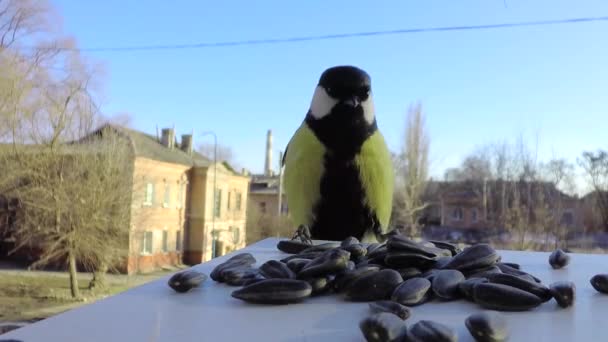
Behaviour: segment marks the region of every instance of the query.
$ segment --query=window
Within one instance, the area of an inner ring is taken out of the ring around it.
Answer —
[[[472,209],[471,214],[471,218],[472,222],[477,222],[478,218],[478,214],[477,209]]]
[[[241,204],[242,196],[240,192],[237,192],[236,197],[236,210],[240,211],[241,209]]]
[[[221,213],[221,196],[222,194],[221,189],[217,189],[216,192],[216,197],[214,207],[214,213],[215,217],[220,217]]]
[[[146,186],[145,190],[145,194],[144,205],[152,205],[154,201],[154,184],[152,183],[147,183]]]
[[[455,207],[452,213],[452,219],[455,220],[459,221],[463,219],[463,213],[462,208],[458,207],[456,209]]]
[[[230,210],[231,208],[231,193],[233,193],[229,191],[227,195],[227,210]]]
[[[283,214],[287,214],[288,212],[288,207],[287,203],[283,202],[281,204],[281,213]]]
[[[486,217],[485,219],[490,222],[494,219],[494,215],[492,211],[490,211],[486,213]]]
[[[181,251],[182,247],[182,242],[181,231],[176,231],[176,249],[177,251]]]
[[[260,212],[262,213],[266,213],[266,202],[260,202],[259,207],[260,205]]]
[[[180,184],[179,187],[178,193],[177,208],[182,208],[183,205],[184,207],[184,196],[185,184]]]
[[[572,212],[571,211],[567,211],[563,213],[559,224],[570,227],[571,226],[574,224],[574,216]]]
[[[224,254],[225,250],[225,246],[224,242],[220,240],[214,239],[212,242],[212,258],[215,258]]]
[[[143,233],[142,240],[140,246],[140,253],[143,254],[152,254],[153,240],[153,232],[151,231],[147,231]]]
[[[165,253],[169,252],[168,251],[168,231],[166,230],[165,229],[162,233],[162,251]]]
[[[235,245],[239,243],[240,241],[240,231],[239,227],[230,227],[231,232],[232,230],[233,235],[232,237],[233,241],[232,241]]]
[[[171,198],[171,193],[170,184],[165,184],[164,193],[163,207],[168,207],[170,206]]]
[[[212,258],[213,258],[217,257],[218,241],[219,240],[213,239],[212,242]]]

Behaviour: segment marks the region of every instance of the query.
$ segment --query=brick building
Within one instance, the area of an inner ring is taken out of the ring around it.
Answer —
[[[525,216],[530,224],[535,224],[536,220],[544,219],[552,227],[563,227],[569,230],[573,230],[583,226],[583,214],[581,201],[576,197],[570,196],[562,192],[551,183],[541,182],[510,182],[499,180],[495,181],[429,182],[423,200],[430,204],[422,214],[421,222],[432,231],[456,231],[485,234],[494,231],[503,231],[511,225],[516,224],[513,216],[515,210],[519,210],[519,215]],[[540,214],[539,209],[544,209],[546,218],[536,217]]]
[[[258,210],[260,214],[272,216],[283,215],[288,215],[288,208],[285,193],[281,192],[281,203],[279,203],[279,176],[253,175],[250,187],[250,204]],[[282,207],[279,212],[279,205]]]
[[[109,191],[132,191],[132,199],[129,223],[128,259],[120,268],[127,273],[146,272],[166,266],[184,263],[196,264],[245,246],[246,208],[250,178],[246,175],[234,171],[227,163],[219,161],[215,163],[193,150],[193,139],[191,135],[182,135],[179,145],[173,129],[162,129],[162,136],[158,137],[115,125],[104,125],[77,142],[83,144],[93,138],[103,138],[107,133],[118,134],[130,148],[132,166],[125,165],[125,169],[132,170],[133,189],[109,189]]]
[[[453,192],[447,192],[441,195],[440,200],[441,225],[459,228],[470,228],[477,229],[487,227],[491,224],[486,218],[482,197],[472,191],[455,191]]]
[[[264,173],[253,175],[251,181],[249,191],[249,211],[250,215],[247,239],[248,243],[255,242],[270,236],[279,236],[291,231],[288,215],[288,205],[286,196],[281,186],[281,173],[275,173],[272,168],[272,131],[268,130],[266,138],[265,163]],[[279,154],[279,164],[283,155]]]
[[[608,232],[608,191],[599,191],[595,190],[588,193],[581,198],[583,217],[583,224],[586,231],[591,232],[604,231]]]

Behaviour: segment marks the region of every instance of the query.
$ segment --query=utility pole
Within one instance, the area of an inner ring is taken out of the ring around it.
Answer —
[[[278,217],[282,217],[282,183],[283,169],[281,163],[281,162],[283,158],[283,152],[279,150],[279,173],[278,178],[279,176],[278,182],[279,180],[278,191]]]
[[[483,220],[487,222],[487,181],[487,177],[484,177],[483,182],[483,208],[484,206]]]
[[[214,139],[214,160],[213,165],[214,165],[213,188],[213,196],[212,217],[212,229],[211,233],[214,240],[216,239],[217,233],[215,229],[216,208],[217,184],[217,135],[212,131],[209,131],[201,133],[200,137],[207,135],[213,135]],[[207,235],[203,224],[203,255],[206,256]],[[215,250],[215,247],[212,247],[212,250]]]

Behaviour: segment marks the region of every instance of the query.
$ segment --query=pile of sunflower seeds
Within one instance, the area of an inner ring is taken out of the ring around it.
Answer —
[[[366,341],[457,341],[456,331],[440,322],[422,320],[408,327],[405,322],[411,315],[413,307],[435,300],[443,301],[466,300],[476,304],[485,310],[467,317],[464,324],[476,341],[501,341],[509,337],[506,321],[499,311],[524,311],[532,309],[552,299],[561,307],[566,308],[573,305],[576,298],[576,288],[573,282],[558,282],[547,285],[532,274],[525,272],[519,265],[502,261],[500,256],[489,244],[481,243],[461,249],[450,243],[439,241],[416,242],[398,233],[391,233],[386,243],[362,243],[352,236],[341,242],[331,242],[314,245],[296,240],[281,240],[276,248],[290,255],[284,259],[268,261],[256,268],[256,259],[249,253],[240,253],[215,267],[209,276],[214,281],[241,287],[232,292],[232,297],[251,303],[279,305],[301,302],[312,296],[328,294],[341,294],[346,301],[369,302],[370,313],[358,325]],[[207,278],[203,273],[190,270],[175,274],[169,281],[169,285],[180,293],[201,285]],[[549,258],[549,263],[554,269],[566,267],[571,257],[561,250],[555,250]],[[598,292],[608,293],[608,274],[597,274],[589,281]]]

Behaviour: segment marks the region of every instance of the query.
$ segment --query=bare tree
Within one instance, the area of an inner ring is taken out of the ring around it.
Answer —
[[[556,187],[565,192],[571,194],[576,192],[574,181],[574,165],[565,159],[561,158],[559,159],[552,159],[542,165],[543,178],[555,185]]]
[[[278,215],[268,212],[263,212],[253,201],[249,201],[247,211],[246,229],[247,235],[246,239],[248,244],[256,242],[269,237],[283,237],[294,233],[288,228],[293,226],[288,215]]]
[[[57,47],[63,43],[52,34],[50,22],[58,22],[46,0],[2,0],[0,4],[0,141],[11,141],[10,134],[14,137],[23,135],[26,130],[21,124],[34,110],[36,103],[32,100],[32,96],[37,97],[38,81],[42,72],[47,73],[56,61],[59,53]],[[23,46],[23,41],[27,41],[28,46]]]
[[[515,180],[514,173],[514,157],[511,151],[511,146],[506,142],[495,143],[477,146],[471,153],[465,156],[459,167],[452,168],[445,170],[445,181],[454,182],[460,182],[473,189],[470,189],[482,194],[483,203],[485,215],[485,219],[498,227],[506,227],[508,198],[513,198],[511,183]],[[509,217],[513,218],[513,213],[509,213]]]
[[[401,182],[396,182],[398,188],[395,190],[395,203],[398,205],[394,209],[397,219],[412,230],[412,233],[417,233],[418,218],[420,214],[428,205],[428,203],[423,203],[422,198],[428,177],[429,151],[430,139],[425,124],[425,119],[420,102],[408,108],[406,120],[404,139],[401,152],[397,158],[399,169],[396,174],[401,177]]]
[[[544,249],[549,248],[548,238],[552,232],[556,237],[555,241],[557,248],[558,241],[562,239],[564,233],[559,225],[558,220],[559,217],[551,209],[552,206],[557,206],[556,211],[561,212],[562,208],[561,201],[561,197],[557,194],[552,193],[552,188],[543,183],[536,183],[533,190],[533,203],[531,204],[533,221],[532,219],[532,231],[538,236],[545,235]],[[554,203],[548,203],[551,199]]]
[[[459,167],[446,169],[446,179],[452,181],[483,181],[484,179],[493,180],[505,180],[508,178],[513,178],[513,174],[517,173],[515,169],[516,168],[515,157],[512,151],[513,149],[509,143],[505,142],[494,143],[477,146],[473,151],[464,157]]]
[[[513,142],[499,142],[480,146],[464,158],[460,167],[446,170],[446,180],[465,182],[470,186],[482,189],[484,206],[490,221],[498,227],[504,227],[517,234],[519,239],[517,243],[520,248],[528,248],[527,239],[532,236],[540,236],[545,233],[545,245],[548,245],[549,235],[554,235],[557,241],[564,241],[567,230],[560,220],[565,209],[565,194],[573,194],[577,191],[574,182],[574,166],[566,160],[554,158],[545,163],[540,162],[537,154],[538,148],[538,136],[535,143],[531,145],[521,133]]]
[[[583,152],[582,157],[577,161],[585,173],[592,190],[590,196],[594,202],[593,204],[598,210],[601,221],[600,223],[603,230],[608,232],[608,151],[602,150],[595,151],[597,152],[587,151]]]
[[[79,297],[79,289],[76,276],[78,266],[95,273],[99,279],[99,270],[105,271],[123,261],[128,250],[128,226],[131,181],[127,169],[129,154],[125,143],[116,138],[104,137],[104,141],[58,147],[52,150],[48,146],[20,148],[2,156],[5,164],[19,166],[11,175],[12,190],[5,189],[4,193],[19,200],[24,209],[15,236],[18,243],[14,251],[29,246],[41,251],[40,257],[30,267],[35,268],[49,264],[67,262],[69,267],[71,290],[74,297]]]
[[[73,297],[79,296],[76,272],[78,266],[97,273],[95,279],[107,269],[123,261],[128,250],[129,232],[128,219],[133,178],[129,173],[125,163],[130,156],[126,144],[117,137],[108,137],[100,141],[75,142],[100,124],[102,119],[97,103],[99,69],[79,53],[73,39],[54,35],[48,28],[53,16],[46,1],[32,0],[0,0],[0,139],[11,144],[0,147],[0,193],[19,202],[23,209],[18,221],[15,236],[18,242],[17,248],[34,247],[42,253],[32,268],[55,262],[66,262],[70,272],[70,286]]]
[[[561,192],[571,195],[576,192],[576,187],[574,181],[574,165],[563,158],[554,158],[545,163],[541,164],[540,176],[542,180],[549,188],[552,192],[547,205],[551,209],[550,216],[544,220],[545,223],[540,232],[545,234],[545,245],[548,246],[548,239],[552,233],[555,237],[555,247],[557,248],[559,243],[563,243],[566,238],[567,231],[566,222],[562,222],[562,217],[564,213],[566,203],[564,203],[565,199]],[[542,215],[537,213],[534,218],[538,221],[543,221],[543,217],[548,215]],[[544,203],[537,203],[537,207],[542,207]]]
[[[99,118],[100,123],[105,123],[114,124],[123,127],[127,128],[131,128],[133,124],[133,116],[131,113],[127,112],[120,112],[113,115],[109,116],[102,115],[100,119]]]
[[[456,181],[465,181],[469,180],[476,181],[482,181],[485,179],[489,179],[493,178],[491,167],[491,162],[487,155],[474,153],[466,157],[465,157],[459,169],[448,169],[450,179]]]
[[[31,74],[32,84],[31,91],[25,95],[25,106],[17,107],[9,121],[13,121],[12,127],[20,127],[9,132],[13,145],[9,161],[20,165],[13,177],[17,187],[10,195],[24,204],[26,211],[17,234],[18,248],[36,243],[42,254],[32,267],[36,267],[60,261],[65,257],[69,267],[72,296],[79,297],[76,273],[79,264],[94,272],[99,279],[99,270],[105,271],[116,260],[108,248],[116,248],[112,237],[118,228],[106,222],[125,219],[117,208],[110,210],[107,206],[118,204],[127,209],[129,203],[112,198],[109,203],[99,203],[117,194],[106,189],[128,189],[123,183],[111,184],[123,179],[108,177],[108,168],[116,168],[124,156],[119,146],[98,146],[98,151],[77,148],[69,143],[89,133],[101,120],[93,94],[95,73],[76,50],[64,51],[56,55],[62,71],[51,71],[38,65]],[[105,193],[105,197],[87,197],[96,190]],[[103,230],[94,225],[103,224]],[[35,147],[29,147],[23,143],[30,143]],[[101,255],[95,251],[105,251]],[[118,170],[125,169],[123,164]]]
[[[47,0],[2,0],[0,3],[0,49],[12,47],[27,38],[46,31],[50,28],[50,24],[53,14]]]
[[[235,156],[231,147],[226,145],[218,144],[217,149],[217,161],[225,161],[235,168],[238,168],[238,164],[236,163]],[[213,160],[214,156],[214,149],[215,147],[213,143],[203,142],[198,145],[197,150],[200,154],[212,160]]]

